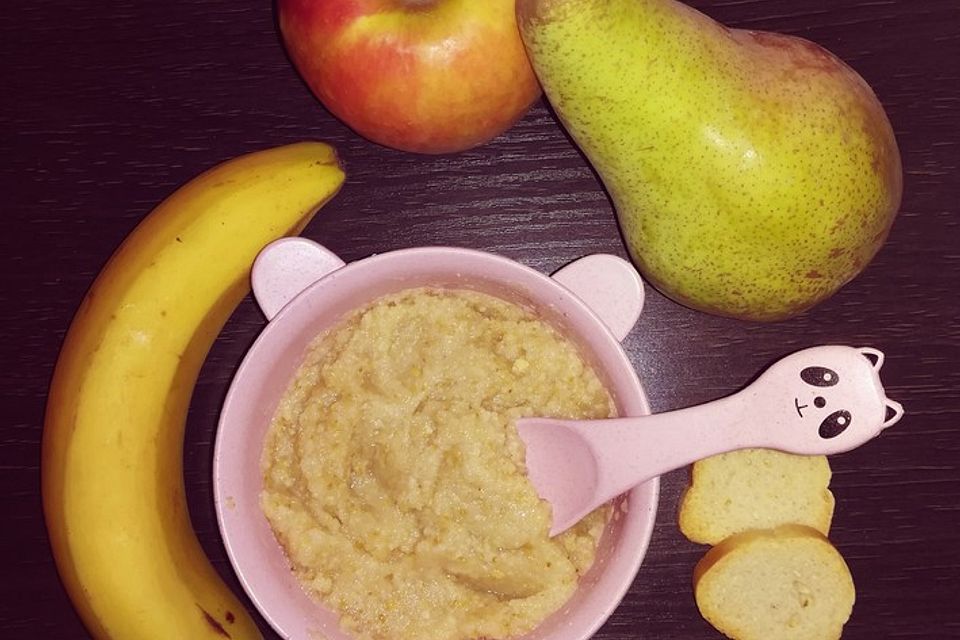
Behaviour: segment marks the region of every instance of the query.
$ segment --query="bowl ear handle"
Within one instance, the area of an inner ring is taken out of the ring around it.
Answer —
[[[594,254],[575,261],[556,271],[551,277],[576,294],[603,322],[618,340],[622,341],[629,334],[642,312],[645,297],[642,279],[631,263],[617,256],[609,254]]]
[[[270,320],[288,303],[311,285],[329,274],[345,266],[344,262],[336,255],[321,245],[305,238],[295,237],[276,240],[265,247],[258,255],[252,268],[251,280],[254,297],[265,316]]]

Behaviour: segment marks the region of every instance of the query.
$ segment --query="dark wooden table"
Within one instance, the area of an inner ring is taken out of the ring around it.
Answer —
[[[47,388],[63,335],[85,291],[112,251],[152,207],[183,182],[216,162],[256,149],[306,138],[330,140],[339,150],[349,174],[345,188],[304,232],[350,261],[377,252],[419,245],[448,244],[495,251],[547,272],[593,251],[626,255],[610,204],[594,174],[541,102],[511,131],[486,146],[455,156],[427,157],[386,150],[356,136],[319,107],[288,62],[278,38],[271,2],[248,0],[73,2],[51,1],[5,4],[0,11],[0,189],[3,320],[0,445],[0,552],[0,638],[87,638],[59,581],[48,547],[39,493],[39,444]],[[796,319],[770,326],[723,319],[688,310],[649,290],[645,315],[625,343],[658,412],[716,398],[738,389],[766,364],[792,350],[821,343],[873,345],[888,353],[883,375],[890,396],[905,404],[908,417],[873,443],[833,461],[837,507],[832,537],[851,567],[859,591],[845,638],[960,638],[960,222],[960,11],[955,0],[762,0],[691,2],[729,25],[797,33],[827,46],[866,76],[887,108],[901,146],[905,168],[905,199],[889,241],[866,272],[829,301]],[[705,549],[684,540],[675,525],[677,500],[688,476],[683,470],[665,476],[658,521],[650,552],[628,596],[596,638],[719,638],[697,613],[690,590],[691,570]],[[228,581],[237,588],[217,532],[211,489],[211,450],[216,420],[227,383],[264,321],[248,297],[232,316],[203,369],[189,418],[184,464],[192,518],[205,548]]]

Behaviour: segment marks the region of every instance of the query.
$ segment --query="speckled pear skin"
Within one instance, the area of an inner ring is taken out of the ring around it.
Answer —
[[[862,271],[885,241],[902,199],[902,167],[892,128],[874,92],[856,72],[814,42],[779,34],[730,29],[674,0],[517,0],[519,24],[532,64],[558,117],[597,171],[612,199],[630,255],[649,282],[679,302],[710,313],[750,320],[772,321],[790,318],[827,298]]]

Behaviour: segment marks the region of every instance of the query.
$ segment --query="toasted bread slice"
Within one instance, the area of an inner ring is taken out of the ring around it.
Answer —
[[[731,535],[747,530],[773,528],[782,524],[795,523],[810,526],[825,535],[829,533],[835,503],[833,494],[828,489],[831,477],[830,467],[825,456],[800,456],[767,449],[747,449],[718,455],[694,463],[690,485],[685,492],[680,504],[679,525],[685,536],[695,543],[715,544]]]
[[[775,529],[749,531],[732,536],[711,549],[699,562],[694,572],[694,588],[697,605],[706,620],[728,637],[737,640],[834,640],[841,636],[843,626],[850,617],[855,599],[855,589],[851,574],[841,555],[819,531],[802,525],[785,525]]]

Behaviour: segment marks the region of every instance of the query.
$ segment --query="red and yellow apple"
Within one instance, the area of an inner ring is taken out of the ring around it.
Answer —
[[[316,96],[330,112],[363,136],[378,143],[401,150],[424,153],[447,153],[465,150],[491,140],[518,121],[540,95],[540,89],[525,52],[517,27],[514,0],[278,0],[279,22],[282,36],[293,63]]]

